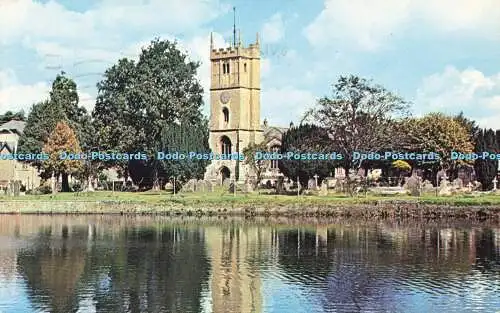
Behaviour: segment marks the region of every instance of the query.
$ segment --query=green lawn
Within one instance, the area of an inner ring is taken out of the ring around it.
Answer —
[[[419,197],[403,196],[405,195],[385,196],[362,195],[355,197],[348,197],[344,195],[330,195],[325,197],[315,196],[274,195],[256,194],[237,194],[235,195],[225,192],[216,191],[211,193],[191,193],[174,195],[166,192],[120,192],[98,191],[100,192],[82,193],[59,193],[55,195],[29,195],[13,198],[15,197],[0,196],[0,201],[16,200],[21,201],[106,201],[136,203],[158,204],[171,202],[186,205],[200,204],[211,205],[236,205],[240,204],[245,205],[257,204],[278,205],[315,205],[352,203],[372,203],[378,201],[408,201],[426,204],[474,205],[500,205],[500,195],[487,194],[478,196],[466,195],[443,197],[438,197],[434,195],[426,195]]]

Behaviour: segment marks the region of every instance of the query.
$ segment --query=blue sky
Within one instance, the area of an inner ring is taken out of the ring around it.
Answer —
[[[261,116],[273,124],[285,126],[291,121],[298,121],[306,108],[314,104],[316,98],[329,94],[331,86],[341,74],[356,74],[371,79],[398,93],[413,103],[413,111],[417,116],[433,110],[453,114],[462,110],[485,127],[500,128],[500,7],[497,0],[369,0],[256,0],[248,1],[200,0],[107,0],[72,1],[1,0],[0,5],[0,112],[30,107],[32,103],[46,98],[51,81],[59,71],[64,70],[78,82],[82,103],[91,110],[96,94],[96,84],[104,70],[122,57],[136,57],[141,47],[154,38],[176,39],[192,58],[202,62],[198,77],[207,90],[209,79],[209,33],[214,32],[216,46],[224,47],[232,36],[232,5],[237,7],[237,24],[245,44],[252,43],[259,31],[262,44],[262,95]]]

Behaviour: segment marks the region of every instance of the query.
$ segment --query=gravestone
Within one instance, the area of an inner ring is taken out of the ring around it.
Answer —
[[[210,182],[212,181],[208,181],[206,182],[207,192],[213,192],[214,190],[214,183]]]
[[[425,193],[434,191],[434,187],[432,183],[430,181],[426,180],[424,180],[422,184],[422,191]]]
[[[451,189],[449,185],[449,183],[446,178],[447,178],[446,176],[442,176],[438,194],[441,196],[448,196],[452,194]]]
[[[308,180],[308,189],[311,190],[315,189],[317,187],[315,179],[312,178]]]
[[[11,181],[9,181],[7,189],[7,194],[8,196],[12,196],[14,195],[14,191],[13,182]]]
[[[453,180],[452,185],[455,189],[462,189],[464,185],[462,179],[460,178],[455,178],[457,179]]]
[[[315,187],[315,189],[319,189],[318,179],[319,177],[316,173],[313,177],[315,181],[314,183]]]
[[[328,194],[328,188],[327,184],[323,182],[320,187],[319,196],[327,196]]]
[[[206,190],[206,188],[205,181],[201,180],[198,180],[195,184],[195,191],[198,192],[205,192]]]
[[[482,184],[478,181],[474,181],[473,184],[473,191],[480,191],[482,187]]]
[[[285,192],[286,191],[285,182],[284,184],[284,179],[283,177],[279,177],[276,184],[276,192],[277,194],[281,194]]]
[[[14,181],[13,184],[13,193],[15,197],[18,197],[20,194],[20,188],[21,182],[19,181]]]
[[[406,182],[405,185],[405,189],[409,190],[411,195],[414,196],[420,196],[421,194],[421,184],[420,179],[416,176],[412,175],[414,176],[409,177]]]
[[[182,186],[181,191],[182,192],[194,192],[196,189],[196,180],[192,179]]]

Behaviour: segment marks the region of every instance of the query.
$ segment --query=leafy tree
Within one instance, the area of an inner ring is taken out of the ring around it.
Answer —
[[[0,116],[0,125],[7,122],[12,120],[25,121],[25,112],[22,110],[17,112],[7,111],[5,114],[1,115]]]
[[[100,150],[112,153],[130,152],[135,151],[136,145],[136,132],[134,121],[134,113],[131,108],[131,86],[134,86],[135,74],[135,62],[124,58],[110,68],[106,70],[103,80],[97,84],[98,94],[95,107],[92,113],[92,123],[95,130],[94,143]],[[99,165],[106,168],[115,167],[119,170],[119,175],[127,177],[128,173],[128,162],[124,160],[118,160],[120,161],[106,162]]]
[[[195,75],[200,64],[189,61],[187,55],[178,50],[176,42],[162,41],[156,39],[147,47],[143,49],[138,61],[134,62],[123,58],[117,64],[106,71],[105,79],[98,84],[98,97],[96,106],[93,113],[97,134],[102,136],[99,142],[108,149],[123,152],[143,151],[152,156],[161,149],[164,131],[181,120],[194,128],[205,127],[204,119],[201,111],[203,90]],[[145,165],[151,169],[153,181],[157,182],[162,168],[162,163],[153,159]],[[182,177],[191,175],[188,169]],[[121,166],[125,171],[125,163]]]
[[[498,160],[484,159],[476,159],[474,165],[477,180],[482,184],[483,190],[490,190],[493,184],[492,182],[497,174],[498,168]],[[491,129],[486,130],[481,130],[479,133],[478,138],[475,149],[476,153],[481,154],[484,152],[497,153],[499,152],[499,148],[497,144],[496,139],[495,132]]]
[[[355,164],[358,168],[363,165],[352,158],[353,152],[372,152],[384,150],[393,150],[399,140],[395,140],[394,119],[398,116],[406,116],[408,112],[408,103],[397,95],[366,79],[351,75],[349,76],[341,76],[338,81],[333,87],[333,95],[319,100],[316,107],[306,112],[305,119],[328,130],[331,137],[331,147],[335,146],[345,157],[343,165],[347,173]]]
[[[422,161],[412,162],[414,167],[417,166],[423,168],[431,168],[436,172],[440,166],[455,173],[458,167],[467,166],[471,166],[473,162],[465,160],[451,160],[451,151],[463,153],[472,153],[474,146],[468,129],[454,118],[440,113],[431,113],[423,117],[407,119],[400,124],[405,133],[405,139],[403,145],[407,151],[421,153],[427,153],[434,152],[439,154],[440,158],[439,162],[431,161]]]
[[[49,155],[49,159],[42,163],[43,168],[47,172],[53,173],[57,176],[67,174],[74,174],[82,170],[82,161],[77,159],[61,159],[61,153],[67,153],[78,154],[82,152],[75,134],[66,122],[58,122],[54,130],[50,135],[42,151]],[[66,192],[70,191],[68,181],[62,180],[62,191]]]
[[[256,159],[256,152],[267,152],[268,148],[265,142],[257,144],[251,144],[242,150],[245,157],[244,164],[250,168],[251,174],[255,176],[253,183],[254,188],[258,187],[259,183],[262,179],[263,174],[269,166],[270,162],[269,160],[265,160],[262,158]]]
[[[331,139],[326,129],[310,124],[304,124],[297,127],[290,128],[282,137],[281,153],[294,152],[299,154],[316,153],[321,153],[328,154],[332,152],[331,145]],[[302,186],[306,186],[309,179],[318,174],[320,181],[329,176],[339,162],[338,160],[304,160],[291,158],[289,159],[283,159],[278,162],[278,166],[281,172],[287,177],[294,180],[298,179]]]

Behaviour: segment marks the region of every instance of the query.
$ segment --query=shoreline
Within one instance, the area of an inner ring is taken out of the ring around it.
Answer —
[[[374,218],[380,219],[393,218],[456,219],[500,221],[500,205],[483,205],[475,203],[466,204],[460,203],[451,203],[436,204],[423,201],[407,200],[381,200],[367,201],[358,203],[338,202],[314,204],[304,203],[292,203],[282,204],[271,201],[264,203],[240,203],[236,202],[218,203],[182,203],[171,201],[166,201],[162,203],[150,203],[138,201],[108,200],[71,200],[0,200],[0,214],[83,215],[147,215],[170,216],[200,216],[255,217],[321,217],[369,219]]]

